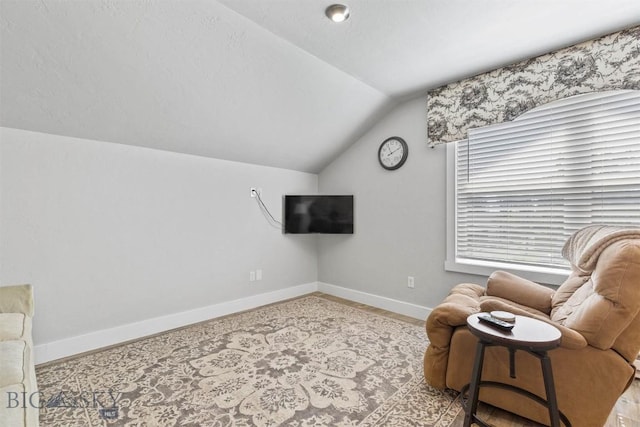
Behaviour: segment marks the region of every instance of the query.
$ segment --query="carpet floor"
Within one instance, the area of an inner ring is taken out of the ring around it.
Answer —
[[[428,343],[425,330],[421,327],[314,295],[310,295],[205,322],[75,358],[37,367],[37,376],[43,408],[39,411],[41,426],[239,426],[287,426],[291,427],[332,426],[451,426],[462,407],[456,394],[437,390],[424,383],[421,360]]]

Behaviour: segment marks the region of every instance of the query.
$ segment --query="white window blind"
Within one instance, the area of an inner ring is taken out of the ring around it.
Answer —
[[[529,111],[515,121],[469,130],[469,140],[456,143],[456,259],[475,261],[502,262],[564,269],[568,265],[561,255],[562,246],[573,232],[589,224],[640,224],[640,91],[616,91],[575,96]]]

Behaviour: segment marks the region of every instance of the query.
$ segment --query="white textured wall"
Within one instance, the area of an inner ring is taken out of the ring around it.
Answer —
[[[422,97],[401,104],[319,174],[319,191],[325,193],[353,193],[355,204],[355,234],[351,236],[319,236],[318,244],[319,252],[319,281],[428,307],[434,307],[445,297],[453,285],[465,281],[484,284],[486,277],[444,272],[446,215],[445,196],[445,152],[444,145],[431,150],[426,143],[426,100]],[[381,142],[391,136],[401,136],[409,145],[409,159],[398,171],[386,171],[378,164],[377,151]],[[415,276],[415,289],[408,289],[407,276]]]
[[[264,200],[277,218],[281,215],[281,198],[284,193],[316,193],[317,175],[128,146],[4,128],[0,128],[0,284],[33,283],[36,296],[34,338],[37,345],[147,319],[185,311],[252,295],[317,281],[317,250],[314,236],[287,236],[269,225],[250,195],[250,186],[262,187]],[[264,279],[258,282],[249,282],[249,271],[262,268]]]

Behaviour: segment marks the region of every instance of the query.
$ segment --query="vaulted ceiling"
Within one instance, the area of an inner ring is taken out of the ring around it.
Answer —
[[[424,94],[427,89],[640,23],[640,1],[634,0],[347,0],[352,16],[341,25],[328,20],[323,13],[332,0],[0,0],[0,126],[16,128],[178,152],[317,173],[401,100]]]

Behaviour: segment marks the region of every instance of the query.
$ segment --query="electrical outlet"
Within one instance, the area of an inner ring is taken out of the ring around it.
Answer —
[[[249,281],[253,282],[254,281],[256,280],[256,275],[255,271],[250,271],[249,276]]]
[[[415,286],[415,281],[413,276],[408,276],[407,285],[408,288],[414,288]]]
[[[261,269],[257,269],[256,272],[256,280],[258,281],[262,280],[262,271]]]
[[[262,189],[258,187],[251,187],[250,190],[250,196],[253,198],[257,197],[255,195],[262,196]]]

